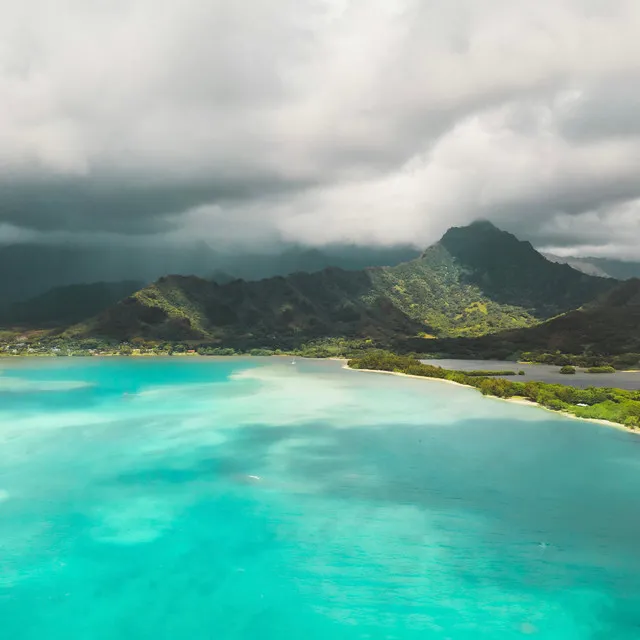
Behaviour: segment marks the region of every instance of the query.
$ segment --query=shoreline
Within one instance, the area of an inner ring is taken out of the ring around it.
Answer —
[[[639,431],[630,428],[622,424],[602,419],[581,417],[568,412],[552,409],[523,397],[502,398],[497,396],[488,395],[483,397],[519,405],[542,409],[551,413],[573,419],[615,428],[636,435],[640,435]],[[433,378],[426,376],[420,376],[394,371],[388,371],[373,369],[356,369],[352,368],[345,362],[342,368],[351,371],[384,374],[429,381],[439,382],[474,390],[482,395],[480,391],[475,387],[454,381],[441,378]]]
[[[229,359],[240,359],[253,356],[246,354],[238,354],[231,356],[205,355],[188,353],[160,354],[133,354],[129,355],[117,354],[90,354],[79,356],[58,356],[54,354],[0,354],[0,360],[6,358],[7,360],[37,358],[57,359],[61,357],[74,359],[91,358],[106,358],[119,357],[129,359],[136,359],[159,358],[163,359],[176,358],[195,358],[204,360]],[[392,375],[415,379],[439,382],[474,390],[481,393],[477,387],[447,379],[403,373],[396,371],[389,371],[377,369],[356,369],[348,366],[349,359],[336,356],[321,358],[308,358],[285,353],[262,356],[266,358],[297,358],[331,362],[340,362],[343,369],[354,371]],[[564,417],[593,423],[640,435],[640,430],[631,428],[623,424],[603,419],[582,417],[566,411],[555,410],[523,397],[516,397],[504,398],[492,395],[487,395],[483,397],[541,409]]]

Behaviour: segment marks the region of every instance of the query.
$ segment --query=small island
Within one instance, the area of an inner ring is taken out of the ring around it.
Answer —
[[[587,369],[587,373],[596,374],[611,374],[616,372],[615,368],[611,366],[606,365],[604,366],[594,366]]]

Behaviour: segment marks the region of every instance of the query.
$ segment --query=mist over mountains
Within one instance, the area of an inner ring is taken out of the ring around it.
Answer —
[[[352,270],[375,266],[393,265],[416,257],[420,253],[409,246],[381,247],[367,247],[343,245],[328,246],[320,250],[297,245],[292,245],[249,251],[215,250],[205,242],[130,247],[121,245],[17,244],[0,247],[0,305],[26,300],[56,287],[99,282],[136,281],[145,284],[169,274],[192,275],[207,279],[226,280],[237,278],[253,280],[300,271],[313,272],[331,266]]]
[[[263,250],[229,249],[212,248],[206,241],[135,246],[112,244],[98,244],[92,245],[27,243],[0,245],[0,310],[15,302],[23,302],[57,288],[81,284],[131,282],[148,284],[165,275],[192,275],[222,283],[235,279],[255,280],[298,272],[315,272],[330,267],[354,270],[380,266],[392,266],[412,260],[420,255],[420,251],[409,245],[382,247],[351,245],[330,245],[320,248],[313,248],[301,245],[265,246]],[[585,274],[622,280],[640,276],[640,263],[592,257],[565,257],[544,253],[546,260],[569,265]]]
[[[544,252],[543,255],[549,260],[554,262],[567,264],[576,269],[590,275],[613,278],[620,280],[624,280],[640,277],[640,263],[636,262],[594,257],[579,257],[571,256],[563,257],[555,255],[551,253]]]

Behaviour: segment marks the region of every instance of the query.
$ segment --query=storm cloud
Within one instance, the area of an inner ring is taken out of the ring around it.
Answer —
[[[443,3],[413,0],[269,0],[234,2],[215,0],[59,0],[0,1],[0,241],[138,237],[180,241],[195,238],[220,246],[280,242],[319,246],[335,243],[428,245],[448,227],[482,217],[553,251],[640,258],[640,4],[635,0],[452,0]]]

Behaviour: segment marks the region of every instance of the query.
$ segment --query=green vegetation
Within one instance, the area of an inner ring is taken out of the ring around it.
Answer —
[[[637,329],[640,325],[640,278],[620,283],[607,293],[579,309],[565,313],[532,327],[477,337],[456,339],[444,338],[427,341],[414,338],[398,339],[393,346],[395,351],[420,353],[458,358],[501,359],[519,359],[562,366],[566,364],[588,368],[594,366],[612,366],[617,369],[638,368],[640,361],[640,333]]]
[[[64,333],[69,338],[99,336],[118,341],[126,341],[136,336],[149,340],[184,342],[245,352],[255,349],[278,349],[290,351],[310,342],[325,338],[368,339],[387,344],[395,335],[415,334],[421,326],[383,299],[365,300],[358,297],[359,292],[371,290],[371,279],[368,272],[348,272],[332,269],[314,274],[295,274],[287,278],[275,278],[258,282],[235,281],[225,285],[219,285],[198,278],[173,276],[161,279],[153,285],[136,293],[89,322],[77,325]]]
[[[616,369],[611,366],[595,366],[587,369],[587,373],[598,374],[605,373],[609,374],[610,373],[615,373]]]
[[[577,367],[588,368],[604,366],[610,367],[616,370],[626,370],[637,366],[640,361],[640,353],[630,353],[613,356],[586,354],[579,355],[573,354],[567,354],[559,352],[552,353],[530,352],[523,352],[519,358],[523,361],[544,364],[550,364],[559,366],[563,366],[568,364]]]
[[[622,369],[640,367],[640,279],[623,282],[585,275],[565,265],[547,261],[527,243],[484,222],[450,230],[418,259],[395,266],[350,271],[334,268],[251,282],[241,280],[219,283],[194,277],[169,276],[131,294],[132,283],[85,285],[61,288],[12,308],[0,324],[18,329],[3,341],[5,353],[44,353],[57,348],[56,354],[119,352],[120,346],[140,341],[141,346],[132,346],[133,354],[178,353],[224,354],[251,353],[265,355],[283,352],[319,357],[357,355],[370,348],[388,348],[396,352],[464,358],[522,360],[588,368],[606,366]],[[86,340],[99,340],[101,347],[84,348]]]
[[[243,350],[220,346],[210,343],[158,341],[137,337],[129,341],[121,342],[99,338],[75,338],[39,331],[29,333],[25,335],[14,332],[0,332],[0,356],[109,356],[113,355],[134,356],[161,356],[184,355],[219,356],[234,356],[238,355],[267,356],[290,355],[313,358],[329,358],[334,357],[345,358],[359,356],[377,346],[370,338],[364,340],[340,338],[321,339],[303,344],[298,348],[287,350],[260,347]]]
[[[479,284],[469,281],[470,270],[466,267],[463,260],[455,257],[443,245],[435,245],[424,252],[420,259],[388,269],[379,269],[371,272],[373,289],[370,295],[382,295],[409,317],[421,323],[423,332],[432,336],[476,336],[507,329],[531,326],[537,322],[536,312],[518,300],[499,302],[492,300]]]
[[[379,290],[410,317],[421,321],[428,327],[427,332],[438,337],[471,337],[531,326],[542,320],[577,307],[612,288],[612,281],[587,276],[565,266],[549,262],[528,244],[486,222],[477,222],[467,227],[450,229],[439,242],[426,250],[420,259],[388,269],[377,270],[373,275]]]
[[[570,365],[565,365],[560,368],[560,373],[566,375],[575,375],[576,373],[576,369],[574,366]]]
[[[527,352],[533,349],[548,350],[548,345],[553,345],[554,349],[563,353],[569,353],[598,356],[608,359],[612,367],[617,358],[632,365],[638,362],[640,350],[640,334],[637,329],[640,324],[640,279],[625,281],[605,295],[579,309],[569,312],[533,328],[525,334],[517,334],[513,337],[517,343],[527,342]],[[597,366],[601,363],[594,362],[590,366]]]
[[[384,351],[373,351],[367,354],[350,360],[349,367],[356,369],[380,370],[448,380],[477,388],[485,395],[490,395],[502,398],[524,398],[550,409],[561,411],[583,418],[606,420],[624,425],[632,429],[640,428],[640,391],[628,391],[610,388],[598,388],[578,389],[562,385],[537,382],[514,382],[500,378],[477,377],[469,376],[465,372],[445,369],[431,365],[423,364],[413,356],[402,356]]]
[[[137,338],[206,344],[211,347],[247,351],[254,349],[295,350],[306,344],[326,339],[371,340],[377,345],[401,348],[395,343],[409,338],[415,343],[401,350],[413,352],[428,351],[437,338],[469,338],[511,329],[526,328],[585,303],[614,286],[611,280],[588,276],[563,265],[548,262],[527,243],[486,223],[477,223],[468,227],[450,229],[439,242],[426,250],[419,259],[395,266],[352,271],[330,268],[314,273],[300,273],[253,282],[237,280],[222,285],[195,277],[169,276],[161,279],[90,320],[69,328],[64,334],[71,338],[100,336],[121,342]]]
[[[315,358],[348,358],[362,355],[367,352],[376,347],[375,343],[370,339],[363,339],[327,338],[306,343],[297,348],[292,350],[292,354],[302,357]]]
[[[395,347],[400,350],[445,354],[454,357],[481,358],[507,358],[514,355],[520,355],[522,359],[559,365],[569,364],[586,367],[607,365],[622,369],[637,366],[640,356],[640,278],[620,283],[605,295],[579,309],[565,313],[533,327],[474,338],[455,340],[447,339],[424,341],[419,349],[417,340],[406,340]]]
[[[24,334],[8,333],[0,336],[0,356],[54,356],[58,357],[73,356],[118,355],[170,355],[175,351],[192,349],[191,345],[184,345],[165,342],[146,341],[138,338],[122,343],[100,338],[70,338],[44,331],[37,331]]]

